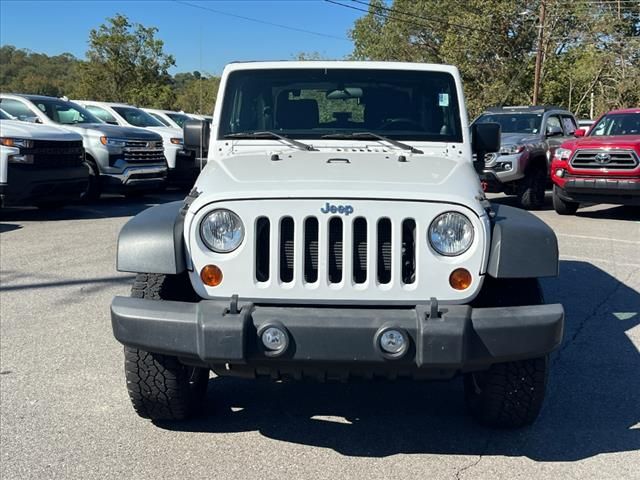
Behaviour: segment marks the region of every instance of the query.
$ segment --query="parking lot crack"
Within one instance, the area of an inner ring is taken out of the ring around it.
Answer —
[[[483,455],[479,455],[477,459],[469,464],[462,467],[455,472],[455,478],[456,480],[460,480],[463,478],[462,475],[469,470],[473,468],[479,464],[483,457]]]
[[[474,461],[467,464],[456,470],[455,475],[455,480],[461,480],[464,474],[471,469],[476,467],[482,460],[487,453],[490,441],[489,438],[485,443],[484,447],[483,447],[481,452],[478,456]]]

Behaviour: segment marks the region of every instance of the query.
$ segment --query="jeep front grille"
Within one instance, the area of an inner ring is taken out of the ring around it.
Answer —
[[[592,150],[577,150],[574,154],[571,160],[572,167],[576,169],[600,169],[602,168],[620,170],[632,170],[638,166],[638,158],[635,152],[631,150],[622,150],[614,149],[610,150],[598,149]]]
[[[377,284],[386,285],[392,281],[394,251],[398,250],[397,261],[401,262],[401,283],[414,284],[416,276],[416,223],[414,219],[402,219],[395,224],[388,218],[383,217],[373,221],[360,216],[352,220],[345,217],[332,217],[328,220],[316,217],[308,217],[299,223],[289,216],[274,219],[262,216],[256,220],[255,251],[255,281],[266,282],[270,280],[273,261],[277,266],[277,280],[285,284],[293,282],[295,278],[300,278],[305,284],[314,284],[320,279],[319,274],[323,275],[328,284],[338,284],[349,280],[356,284],[365,284],[371,271],[375,273]],[[301,244],[296,243],[296,238],[302,238]],[[277,252],[277,258],[272,258],[272,252]],[[372,244],[374,248],[370,248],[370,238],[374,239]],[[270,242],[276,241],[275,248]],[[302,273],[296,277],[295,271]],[[346,265],[350,259],[350,268]],[[296,232],[299,227],[302,231]]]

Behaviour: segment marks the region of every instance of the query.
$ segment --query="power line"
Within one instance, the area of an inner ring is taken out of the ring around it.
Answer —
[[[451,27],[471,31],[477,31],[493,35],[495,32],[485,29],[444,21],[435,17],[429,17],[421,16],[378,5],[374,5],[364,1],[358,0],[351,0],[354,2],[380,11],[426,21],[432,24],[444,24]],[[369,10],[357,6],[346,4],[333,0],[324,0],[328,3],[366,13],[369,13]],[[430,28],[429,26],[419,22],[407,20],[403,18],[389,16],[388,18],[404,23],[423,28]]]
[[[180,0],[173,0],[173,2],[179,4],[203,10],[222,15],[256,23],[267,25],[284,29],[317,36],[322,37],[345,41],[351,41],[345,37],[341,37],[321,32],[314,31],[277,23],[231,13],[195,4]]]

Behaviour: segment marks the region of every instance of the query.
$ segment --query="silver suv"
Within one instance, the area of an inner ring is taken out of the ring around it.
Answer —
[[[474,123],[498,123],[501,127],[501,148],[499,152],[488,154],[485,158],[485,165],[480,175],[484,191],[492,192],[503,192],[510,195],[517,195],[520,205],[528,210],[542,207],[546,188],[550,185],[549,165],[554,151],[568,138],[572,138],[578,127],[576,119],[570,112],[559,107],[549,106],[534,106],[532,107],[497,107],[488,109],[476,119]]]
[[[105,124],[81,106],[63,99],[45,96],[33,95],[0,94],[0,107],[19,120],[42,124],[58,125],[81,135],[86,153],[86,161],[91,173],[89,186],[85,195],[86,200],[96,200],[102,192],[132,194],[158,190],[166,187],[167,164],[164,154],[162,138],[159,134],[142,128],[124,127]]]

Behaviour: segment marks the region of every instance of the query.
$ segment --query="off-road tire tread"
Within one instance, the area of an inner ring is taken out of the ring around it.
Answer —
[[[548,357],[532,359],[498,364],[494,365],[486,372],[487,378],[485,385],[480,393],[476,392],[470,375],[465,376],[465,395],[469,409],[474,417],[481,423],[488,426],[504,428],[517,428],[531,424],[537,417],[542,406],[546,387]]]
[[[125,373],[128,392],[134,408],[139,416],[154,420],[183,420],[193,415],[199,408],[201,394],[200,389],[191,390],[189,386],[189,369],[178,361],[175,357],[154,353],[146,352],[135,348],[125,347]]]
[[[175,357],[146,351],[130,347],[125,347],[125,375],[129,396],[136,412],[141,417],[159,421],[166,420],[183,420],[192,416],[200,411],[206,392],[209,369],[199,369],[195,370],[196,380],[192,387],[189,382],[193,370],[183,364]],[[152,274],[138,274],[132,287],[131,297],[158,300],[195,301],[196,294],[193,290],[186,274],[174,275]]]

